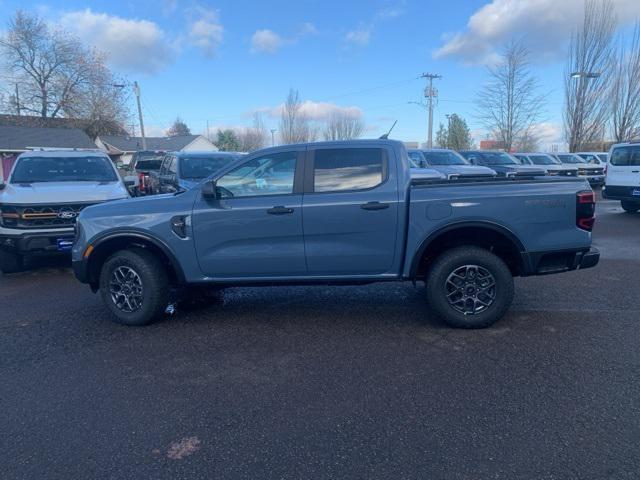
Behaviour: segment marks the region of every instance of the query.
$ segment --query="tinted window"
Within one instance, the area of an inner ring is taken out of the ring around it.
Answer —
[[[219,155],[218,156],[204,157],[200,156],[192,157],[183,157],[180,159],[181,165],[181,175],[183,178],[196,179],[202,179],[208,177],[226,165],[241,157],[227,155],[223,156]]]
[[[518,163],[514,158],[509,155],[505,153],[499,152],[483,152],[478,155],[478,162],[482,165],[488,166],[495,165],[512,165]]]
[[[591,164],[600,165],[600,160],[598,156],[594,154],[580,154],[578,155],[586,161],[586,162]]]
[[[640,166],[640,145],[631,146],[619,147],[613,150],[610,161],[611,165],[618,166]]]
[[[289,194],[293,193],[293,189],[297,152],[285,152],[256,158],[239,166],[226,174],[217,181],[217,186],[221,189],[221,197],[240,197],[264,195],[270,195]]]
[[[449,151],[436,152],[434,151],[426,151],[422,153],[424,154],[426,160],[429,165],[465,165],[468,163],[460,155],[455,152]]]
[[[64,181],[72,181],[115,182],[118,178],[109,158],[94,156],[86,157],[28,157],[20,159],[16,165],[10,183],[66,182]]]
[[[378,148],[354,148],[352,149],[336,149],[316,150],[314,164],[314,192],[322,192],[358,190],[373,188],[383,182],[383,150]]]

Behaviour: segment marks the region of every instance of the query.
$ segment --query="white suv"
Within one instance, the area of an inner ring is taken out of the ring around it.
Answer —
[[[613,145],[610,151],[609,160],[606,172],[605,188],[603,190],[603,197],[609,199],[621,201],[621,205],[624,210],[630,213],[634,213],[640,210],[640,142],[629,142]]]
[[[113,163],[107,155],[100,151],[37,150],[21,154],[16,161],[6,183],[0,183],[0,271],[10,273],[22,270],[25,256],[45,253],[70,252],[74,238],[75,220],[81,210],[87,206],[110,200],[128,198],[129,194]]]

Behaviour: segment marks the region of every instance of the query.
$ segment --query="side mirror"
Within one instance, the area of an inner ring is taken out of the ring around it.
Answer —
[[[0,181],[0,191],[4,190],[6,186],[6,183],[4,181]]]
[[[217,191],[216,182],[215,180],[211,180],[204,183],[201,190],[204,198],[214,200],[218,198]]]
[[[469,157],[468,161],[469,161],[470,164],[475,165],[477,164],[477,161],[475,157]]]

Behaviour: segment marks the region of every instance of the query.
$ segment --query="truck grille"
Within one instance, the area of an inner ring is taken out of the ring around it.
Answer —
[[[584,176],[603,175],[604,173],[604,169],[600,168],[592,169],[588,169],[580,168],[578,172],[580,176]]]
[[[85,203],[75,204],[41,205],[29,205],[25,206],[17,205],[3,205],[1,208],[1,214],[2,226],[10,228],[28,229],[49,228],[62,228],[73,227],[77,217],[82,209],[90,205]]]

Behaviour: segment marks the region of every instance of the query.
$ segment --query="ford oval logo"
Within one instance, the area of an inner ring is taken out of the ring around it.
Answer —
[[[61,211],[56,215],[61,219],[70,220],[76,218],[77,214],[76,212],[72,211]]]

